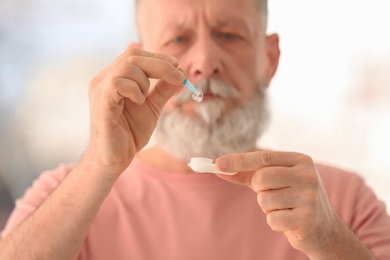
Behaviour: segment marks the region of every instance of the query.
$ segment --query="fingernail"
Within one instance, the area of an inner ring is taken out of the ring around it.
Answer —
[[[223,158],[222,159],[218,159],[218,164],[220,169],[222,170],[226,170],[230,169],[230,168],[232,164],[231,160]]]
[[[177,80],[181,81],[179,82],[182,83],[184,81],[185,77],[184,73],[183,72],[179,70],[175,70],[175,72],[174,77],[178,79]]]
[[[138,98],[137,98],[140,104],[143,104],[145,100],[145,98],[144,94],[140,93],[138,93]]]

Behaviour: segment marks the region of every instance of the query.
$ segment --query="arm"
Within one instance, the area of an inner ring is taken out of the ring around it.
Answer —
[[[228,172],[240,172],[234,176],[218,175],[224,179],[239,184],[247,185],[256,192],[259,206],[267,216],[268,225],[275,231],[284,233],[289,242],[294,248],[303,252],[313,259],[376,259],[370,251],[345,224],[339,217],[330,203],[321,179],[311,158],[305,155],[296,153],[259,151],[250,153],[226,155],[218,159],[216,163],[220,170]]]
[[[74,169],[37,209],[25,220],[0,241],[0,259],[76,259],[90,227],[101,205],[119,176],[128,166],[136,153],[146,145],[154,129],[161,111],[166,102],[175,92],[184,79],[184,74],[177,68],[178,62],[174,57],[150,53],[137,49],[129,48],[110,65],[100,73],[91,81],[89,90],[90,102],[90,117],[91,123],[89,145],[83,157]],[[149,77],[160,79],[154,88],[150,89]]]
[[[109,191],[114,180],[104,180],[98,176],[94,177],[84,177],[83,172],[92,172],[92,169],[84,169],[81,162],[63,181],[42,204],[35,212],[13,230],[0,242],[0,259],[75,259],[77,256],[88,229],[102,202]],[[96,183],[100,180],[105,183]]]

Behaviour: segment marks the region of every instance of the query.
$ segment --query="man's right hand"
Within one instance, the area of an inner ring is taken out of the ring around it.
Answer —
[[[161,54],[151,53],[131,46],[110,65],[99,73],[90,83],[89,89],[90,109],[90,138],[89,145],[82,161],[94,168],[119,176],[130,163],[136,153],[142,149],[149,141],[163,107],[169,99],[174,94],[185,79],[183,72],[178,69],[178,60],[174,57]],[[159,79],[154,88],[150,88],[149,78]]]

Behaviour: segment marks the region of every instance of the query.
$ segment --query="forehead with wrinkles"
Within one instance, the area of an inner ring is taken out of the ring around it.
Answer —
[[[266,21],[268,14],[268,0],[249,0],[252,1],[256,1],[257,8],[260,13],[264,18]],[[135,3],[136,17],[138,17],[138,8],[141,2],[145,1],[147,0],[135,0]],[[138,21],[138,18],[137,19]]]
[[[263,14],[267,14],[268,5],[268,1],[266,0],[256,0],[257,6],[258,6],[258,10],[262,12]],[[138,7],[138,6],[141,1],[142,0],[135,0],[135,6]]]
[[[149,19],[151,15],[160,17],[160,22],[158,22],[157,27],[170,28],[179,26],[184,23],[180,20],[188,20],[188,7],[196,12],[196,9],[211,10],[210,8],[214,8],[214,13],[210,16],[217,24],[224,23],[234,23],[235,18],[243,19],[245,20],[254,10],[256,13],[256,5],[262,29],[265,31],[267,26],[267,0],[228,0],[231,1],[228,5],[222,5],[218,4],[219,0],[214,0],[218,2],[207,0],[185,0],[181,1],[173,0],[135,0],[136,7],[135,11],[137,28],[140,40],[141,40],[143,33],[154,34],[152,27],[156,26],[156,19]],[[238,10],[239,17],[232,17],[231,13],[237,13]],[[175,24],[170,24],[174,21],[168,18],[173,16],[177,18],[174,20]],[[216,16],[216,10],[220,10],[218,14]],[[246,5],[246,9],[242,7]],[[248,16],[244,14],[248,12]],[[183,12],[185,8],[187,11]],[[143,32],[140,31],[142,27]],[[228,12],[231,15],[227,15]]]

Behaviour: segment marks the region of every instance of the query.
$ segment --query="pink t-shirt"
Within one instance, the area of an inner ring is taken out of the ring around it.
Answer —
[[[223,180],[212,174],[165,172],[146,164],[135,158],[127,170],[123,173],[102,205],[85,241],[79,259],[107,260],[108,259],[124,260],[178,259],[183,260],[202,259],[223,260],[236,259],[308,259],[305,255],[291,247],[283,234],[272,231],[267,225],[265,215],[258,206],[255,192],[247,187],[233,184]],[[374,253],[378,259],[390,259],[390,219],[386,212],[384,203],[380,202],[359,176],[334,168],[318,165],[318,169],[325,185],[330,199],[335,209],[347,224]],[[69,165],[63,165],[53,171],[44,172],[26,192],[23,198],[19,199],[3,233],[3,236],[35,210],[49,194],[74,167]]]

